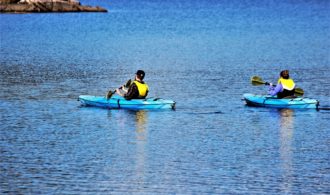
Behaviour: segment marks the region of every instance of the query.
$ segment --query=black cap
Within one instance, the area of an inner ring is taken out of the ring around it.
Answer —
[[[142,70],[138,70],[136,73],[137,77],[138,76],[142,81],[145,75],[145,72]]]

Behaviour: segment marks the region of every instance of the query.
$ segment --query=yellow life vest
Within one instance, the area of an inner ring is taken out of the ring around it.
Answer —
[[[293,80],[291,79],[285,79],[281,77],[278,81],[278,85],[279,84],[281,83],[284,90],[285,89],[290,91],[293,90],[295,88],[295,84]]]
[[[149,91],[148,86],[146,83],[141,83],[137,81],[134,81],[134,83],[135,83],[137,87],[139,92],[139,96],[141,97],[145,97],[147,94],[148,89]]]

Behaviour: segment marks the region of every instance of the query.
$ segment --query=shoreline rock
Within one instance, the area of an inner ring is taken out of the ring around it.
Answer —
[[[104,8],[98,6],[94,7],[86,5],[81,5],[79,1],[75,0],[0,0],[0,13],[36,13],[59,12],[106,12],[108,11]]]

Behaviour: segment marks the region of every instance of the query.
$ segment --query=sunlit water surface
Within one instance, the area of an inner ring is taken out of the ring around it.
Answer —
[[[164,1],[103,1],[82,1],[83,4],[100,5],[108,9],[109,13],[0,14],[0,39],[0,118],[0,193],[5,194],[99,194],[123,193],[146,194],[166,193],[173,194],[225,194],[229,193],[254,194],[330,194],[330,167],[329,163],[330,117],[329,111],[254,108],[245,106],[242,100],[242,93],[266,93],[267,87],[250,85],[250,76],[259,75],[265,80],[275,82],[281,69],[289,69],[298,86],[304,89],[306,96],[318,99],[323,107],[330,107],[330,54],[330,1],[275,1],[184,1],[180,2]],[[150,88],[149,96],[176,100],[177,106],[176,111],[141,111],[111,110],[83,107],[76,101],[79,94],[104,95],[108,89],[114,89],[132,77],[138,68],[146,71],[146,80]]]

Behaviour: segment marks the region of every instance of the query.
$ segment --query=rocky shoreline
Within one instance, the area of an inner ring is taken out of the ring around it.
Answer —
[[[0,0],[0,13],[32,13],[55,12],[106,12],[108,11],[104,8],[98,6],[94,7],[85,5],[81,5],[80,1],[74,0]]]

